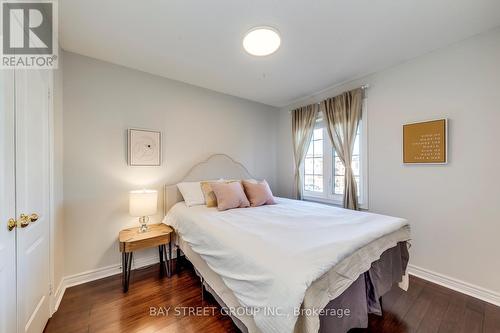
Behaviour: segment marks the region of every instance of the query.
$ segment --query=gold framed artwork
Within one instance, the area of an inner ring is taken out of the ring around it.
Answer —
[[[447,164],[447,147],[448,143],[447,128],[447,119],[439,119],[437,120],[433,120],[421,122],[405,124],[403,126],[403,163],[408,164]]]

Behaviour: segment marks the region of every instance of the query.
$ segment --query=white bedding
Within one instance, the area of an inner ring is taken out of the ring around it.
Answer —
[[[254,316],[256,324],[262,332],[293,332],[297,318],[295,310],[299,309],[307,289],[313,282],[350,254],[371,242],[406,225],[407,221],[403,219],[370,213],[352,211],[325,205],[287,199],[277,198],[277,205],[237,209],[220,212],[215,209],[202,206],[187,207],[183,202],[177,204],[170,210],[165,219],[165,223],[172,225],[193,250],[203,258],[212,270],[217,273],[243,306],[255,309]],[[273,313],[265,312],[272,309]]]

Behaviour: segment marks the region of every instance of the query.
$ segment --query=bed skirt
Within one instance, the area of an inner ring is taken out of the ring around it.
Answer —
[[[324,309],[323,314],[319,316],[320,324],[319,333],[345,333],[354,328],[368,328],[368,314],[382,315],[382,307],[380,298],[389,291],[396,284],[401,282],[405,274],[409,258],[408,242],[398,242],[397,245],[384,251],[378,260],[373,262],[369,270],[362,274],[340,295],[328,303]],[[254,322],[248,318],[238,318],[231,315],[233,322],[243,332],[258,332]],[[196,266],[205,266],[199,260],[198,256],[191,252],[189,247],[180,246],[192,263],[197,274],[201,275]],[[204,278],[203,283],[207,291],[211,293],[222,307],[228,307],[225,303],[210,285],[210,281]],[[302,332],[304,327],[302,321],[307,314],[307,310],[304,315],[299,316],[296,326],[295,332]]]
[[[383,295],[390,291],[392,287],[402,281],[403,275],[405,274],[409,258],[407,242],[400,242],[398,245],[385,251],[379,260],[373,262],[370,269],[359,277],[354,283],[339,296],[328,303],[324,312],[331,315],[320,315],[320,333],[344,333],[353,328],[367,328],[368,324],[368,314],[382,315],[382,307],[380,299]],[[332,315],[332,313],[345,313],[339,311],[349,309],[349,316]]]

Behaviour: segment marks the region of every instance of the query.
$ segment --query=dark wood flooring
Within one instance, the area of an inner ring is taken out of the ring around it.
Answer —
[[[160,278],[158,271],[159,267],[157,265],[132,272],[130,291],[126,294],[122,293],[120,274],[67,289],[58,310],[49,321],[45,329],[45,333],[117,332],[239,332],[230,318],[221,314],[215,300],[207,295],[202,303],[199,280],[191,267],[185,267],[178,275],[174,274],[171,278]],[[389,333],[415,332],[430,333],[434,332],[445,333],[500,333],[500,308],[411,276],[409,292],[405,292],[396,287],[383,298],[384,313],[382,317],[370,316],[368,329],[355,329],[348,333],[382,332]],[[163,316],[160,312],[159,307],[171,308],[169,315]],[[187,307],[196,307],[201,315],[188,312]],[[154,307],[157,316],[150,316],[150,307]],[[174,313],[174,306],[179,310]]]

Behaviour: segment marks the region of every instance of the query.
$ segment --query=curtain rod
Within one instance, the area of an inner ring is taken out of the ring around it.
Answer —
[[[363,90],[367,90],[366,89],[370,88],[370,85],[368,84],[366,84],[359,87],[360,88]],[[316,103],[316,104],[320,105],[322,103],[320,102]],[[289,114],[290,113],[294,110],[289,110]]]

